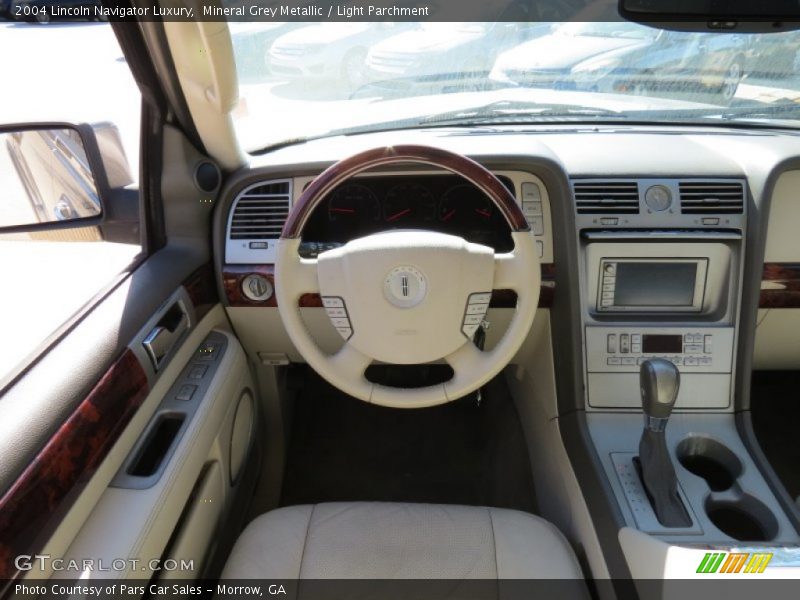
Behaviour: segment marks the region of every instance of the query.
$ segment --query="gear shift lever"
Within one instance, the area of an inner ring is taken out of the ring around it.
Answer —
[[[639,446],[639,459],[642,481],[653,505],[655,513],[660,523],[667,527],[687,527],[691,525],[691,520],[677,492],[677,478],[667,448],[665,438],[665,430],[679,391],[680,377],[678,369],[669,361],[662,359],[651,359],[642,363],[640,370],[640,386],[644,417],[644,428]]]

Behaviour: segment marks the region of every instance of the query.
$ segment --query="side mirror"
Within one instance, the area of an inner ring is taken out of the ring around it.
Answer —
[[[133,182],[117,128],[107,123],[95,125],[75,125],[64,123],[44,123],[0,126],[0,181],[5,199],[0,207],[0,233],[35,233],[88,228],[96,234],[90,239],[110,239],[102,230],[107,229],[117,232],[110,241],[138,242],[138,214],[132,215],[130,210],[121,210],[118,203],[131,204],[131,194],[121,193]],[[125,227],[119,228],[119,215],[129,224]],[[69,239],[68,235],[53,235],[57,239]],[[136,190],[127,190],[138,196]]]

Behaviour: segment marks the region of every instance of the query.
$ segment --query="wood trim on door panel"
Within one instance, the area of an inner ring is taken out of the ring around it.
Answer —
[[[19,573],[14,563],[16,557],[22,554],[34,554],[41,550],[85,487],[146,397],[149,389],[145,372],[132,350],[127,349],[104,375],[0,499],[0,579],[14,579]]]

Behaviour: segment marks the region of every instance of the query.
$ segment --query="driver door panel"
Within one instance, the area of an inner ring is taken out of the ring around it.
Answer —
[[[12,579],[79,576],[88,559],[94,569],[121,559],[128,567],[101,573],[101,577],[150,577],[168,555],[170,539],[185,564],[171,576],[199,576],[207,565],[218,523],[229,513],[239,492],[252,482],[257,453],[253,451],[257,418],[253,380],[244,354],[219,303],[211,267],[193,268],[202,260],[200,251],[165,249],[153,255],[130,274],[5,391],[0,410],[4,456],[0,502],[0,570],[10,586]],[[155,368],[142,342],[176,305],[184,311],[183,324]],[[196,385],[191,401],[176,399],[184,385]],[[205,375],[196,381],[189,376],[197,363],[207,366]],[[220,345],[212,360],[204,355],[208,339]],[[36,555],[47,555],[61,562],[37,561]]]

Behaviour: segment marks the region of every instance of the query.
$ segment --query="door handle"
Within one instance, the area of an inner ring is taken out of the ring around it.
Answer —
[[[155,370],[159,369],[164,359],[171,351],[189,328],[189,317],[180,303],[176,303],[166,313],[144,340],[142,344],[150,359]]]

